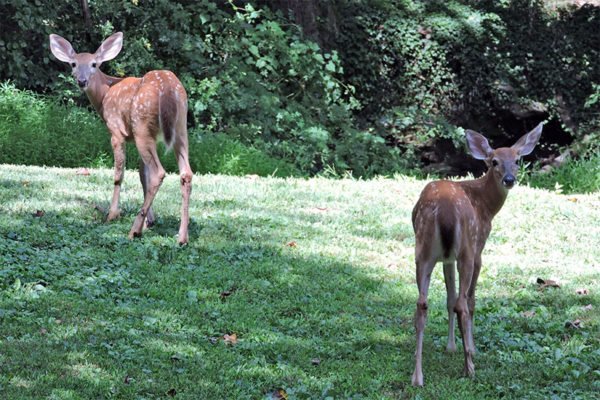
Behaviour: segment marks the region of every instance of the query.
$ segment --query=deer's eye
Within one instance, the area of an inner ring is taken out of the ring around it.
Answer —
[[[75,68],[76,67],[76,63],[75,62],[71,62],[70,64],[72,68]]]
[[[498,164],[498,161],[495,159],[492,160],[492,164],[495,168]]]
[[[92,64],[92,68],[96,68],[97,64],[95,62],[93,63]]]

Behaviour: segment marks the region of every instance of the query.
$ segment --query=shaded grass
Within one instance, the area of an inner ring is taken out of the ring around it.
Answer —
[[[526,187],[515,188],[497,218],[483,257],[476,318],[476,378],[463,378],[461,354],[444,354],[447,315],[441,267],[433,272],[424,356],[425,388],[410,388],[414,348],[412,320],[416,298],[411,209],[425,182],[400,176],[393,179],[351,180],[258,178],[253,179],[211,175],[195,177],[191,205],[190,245],[178,248],[175,235],[179,224],[180,193],[177,175],[168,175],[154,203],[158,225],[135,242],[125,239],[142,199],[137,175],[127,170],[122,199],[123,219],[105,225],[94,205],[107,209],[113,187],[111,170],[94,169],[89,176],[77,176],[73,170],[4,165],[0,166],[0,372],[0,393],[11,399],[48,398],[62,399],[117,398],[269,398],[273,392],[283,388],[290,399],[337,398],[591,398],[600,390],[599,280],[600,201],[598,194],[566,196]],[[562,287],[539,291],[537,277],[555,279]],[[227,346],[221,336],[236,333],[239,343]],[[565,328],[565,321],[582,320],[580,329]],[[578,287],[588,288],[589,295],[574,294]],[[525,317],[522,311],[536,311],[534,317]],[[580,309],[591,303],[593,310]]]

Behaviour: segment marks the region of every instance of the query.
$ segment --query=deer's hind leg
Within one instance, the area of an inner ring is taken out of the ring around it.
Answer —
[[[423,338],[428,310],[428,291],[432,272],[437,260],[431,249],[431,241],[427,244],[417,243],[416,258],[416,277],[419,294],[415,314],[414,321],[416,332],[415,368],[412,378],[412,382],[413,386],[423,386],[422,358],[423,342]]]
[[[189,239],[188,233],[189,217],[189,201],[192,189],[192,183],[193,173],[189,163],[188,142],[186,122],[186,118],[181,118],[176,124],[177,133],[175,137],[173,146],[180,174],[180,179],[182,199],[181,218],[180,226],[178,234],[178,244],[188,243]]]
[[[469,308],[469,293],[473,279],[474,267],[474,256],[466,252],[458,258],[459,278],[459,291],[454,310],[455,310],[458,318],[458,323],[461,333],[464,351],[464,356],[465,360],[464,364],[465,372],[468,376],[474,375],[474,366],[472,358],[474,354],[474,350],[472,326],[471,314]]]
[[[140,179],[143,189],[144,195],[144,199],[146,198],[148,189],[148,182],[149,176],[148,178],[149,173],[148,168],[142,159],[140,160],[139,173]],[[147,214],[143,227],[144,229],[153,227],[155,223],[155,216],[152,207],[150,207]]]
[[[161,185],[166,173],[159,160],[156,148],[156,140],[152,135],[148,134],[142,135],[138,133],[135,137],[136,145],[142,161],[145,165],[147,173],[146,176],[147,185],[145,191],[144,201],[128,236],[131,238],[136,237],[140,237],[142,234],[143,227],[154,199]],[[147,126],[136,126],[136,132],[149,132]]]
[[[456,314],[454,310],[457,298],[455,283],[455,266],[454,262],[444,262],[443,267],[447,297],[448,323],[448,338],[446,350],[450,353],[456,352],[455,331],[455,318]]]

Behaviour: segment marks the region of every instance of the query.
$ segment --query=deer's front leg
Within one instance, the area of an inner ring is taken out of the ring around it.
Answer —
[[[107,222],[119,217],[119,202],[121,186],[124,177],[125,155],[125,148],[123,139],[111,133],[111,143],[114,155],[114,187],[113,196],[107,218]]]

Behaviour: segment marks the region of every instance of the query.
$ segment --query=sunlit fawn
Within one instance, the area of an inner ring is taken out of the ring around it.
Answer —
[[[445,180],[431,182],[425,186],[412,212],[412,220],[416,241],[415,249],[416,279],[419,294],[414,320],[416,331],[415,367],[411,382],[415,386],[423,386],[422,360],[423,336],[428,308],[428,290],[433,269],[437,262],[442,261],[446,287],[449,324],[447,351],[455,352],[454,320],[456,314],[461,333],[464,352],[464,371],[471,377],[474,373],[473,355],[475,351],[473,337],[473,319],[475,304],[475,289],[481,266],[481,254],[492,227],[491,221],[503,206],[509,191],[515,184],[519,158],[531,153],[539,140],[542,130],[542,123],[522,137],[511,147],[492,149],[484,136],[471,130],[466,131],[467,144],[474,158],[486,161],[488,172],[479,179],[456,182]],[[459,281],[458,296],[455,287],[455,262],[457,262]]]

